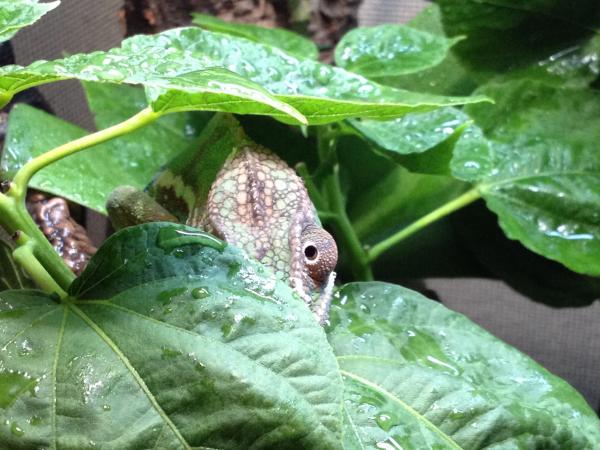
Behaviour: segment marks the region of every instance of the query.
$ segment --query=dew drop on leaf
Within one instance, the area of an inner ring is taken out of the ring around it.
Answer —
[[[193,289],[192,288],[191,294],[194,299],[202,299],[207,297],[210,296],[210,291],[205,287],[198,287]]]

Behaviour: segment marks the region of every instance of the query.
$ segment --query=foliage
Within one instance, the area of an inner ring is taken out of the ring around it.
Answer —
[[[280,48],[289,54],[298,58],[305,58],[317,60],[318,56],[318,48],[312,41],[288,30],[278,28],[274,29],[269,29],[250,24],[234,23],[224,21],[209,15],[197,13],[192,13],[193,18],[192,22],[207,30],[229,34],[242,37],[257,42],[274,46]]]
[[[41,18],[45,14],[58,6],[60,2],[56,1],[41,3],[37,0],[0,0],[0,43],[10,39],[22,28],[32,24]]]
[[[552,448],[592,449],[600,440],[599,419],[572,387],[461,316],[400,286],[373,281],[372,265],[402,241],[449,214],[483,197],[507,236],[581,274],[600,275],[598,122],[600,101],[596,87],[600,47],[598,15],[590,2],[582,1],[582,14],[574,17],[564,1],[540,0],[517,9],[512,1],[493,2],[441,0],[409,24],[355,29],[335,49],[339,68],[316,62],[314,45],[288,31],[235,25],[196,15],[197,26],[126,39],[120,48],[0,69],[0,92],[4,104],[23,89],[64,79],[81,79],[99,131],[89,134],[71,124],[24,105],[12,109],[2,161],[3,177],[11,183],[0,196],[0,224],[15,242],[0,241],[0,441],[12,448],[289,448],[324,449],[403,448],[407,449]],[[246,133],[297,166],[323,222],[334,231],[342,258],[342,275],[359,281],[338,287],[328,325],[322,330],[303,301],[267,269],[211,235],[182,225],[154,223],[127,228],[108,238],[77,280],[66,268],[24,209],[27,186],[61,195],[103,213],[105,197],[120,183],[144,188],[166,166],[177,202],[187,195],[203,197],[242,129],[226,114],[211,120],[213,111],[271,117],[241,120]],[[13,10],[0,3],[0,20],[14,10],[23,15],[22,26],[34,20],[25,1]],[[189,178],[198,166],[207,168],[201,177]],[[570,283],[588,279],[571,272]]]

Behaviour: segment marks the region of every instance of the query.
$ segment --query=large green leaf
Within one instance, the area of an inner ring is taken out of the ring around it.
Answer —
[[[578,392],[561,379],[551,374],[526,356],[498,340],[461,315],[453,312],[413,291],[390,284],[373,282],[348,284],[339,293],[340,301],[332,307],[328,337],[338,359],[346,388],[344,408],[345,416],[344,442],[346,450],[370,448],[417,450],[426,449],[561,449],[594,450],[600,440],[600,421]]]
[[[32,86],[60,79],[77,78],[90,81],[138,84],[145,86],[150,103],[155,111],[169,112],[199,109],[225,111],[243,114],[269,114],[286,121],[304,121],[303,115],[312,124],[332,122],[348,117],[362,117],[382,119],[397,117],[412,111],[428,111],[440,106],[483,101],[483,97],[447,97],[415,93],[381,86],[355,74],[310,60],[299,60],[276,48],[256,43],[249,40],[207,31],[195,27],[170,30],[153,36],[136,36],[123,41],[121,48],[113,49],[108,52],[76,55],[60,60],[48,62],[39,61],[27,67],[9,66],[0,70],[0,91],[7,100],[15,93]]]
[[[125,229],[109,239],[71,289],[72,298],[62,304],[37,291],[6,291],[0,294],[1,339],[0,362],[0,442],[8,448],[149,448],[172,449],[206,448],[233,449],[339,449],[342,387],[337,365],[323,331],[304,303],[263,269],[213,237],[183,226],[156,223]]]
[[[365,138],[374,145],[377,151],[415,172],[439,174],[449,174],[449,168],[454,144],[460,137],[469,119],[467,115],[456,108],[448,107],[425,113],[412,113],[391,121],[380,121],[353,119],[348,122]]]
[[[192,13],[192,22],[208,30],[228,34],[245,38],[257,42],[280,48],[295,57],[301,58],[318,59],[318,48],[312,41],[296,33],[280,28],[266,28],[250,24],[228,22],[209,15],[197,13]]]
[[[130,137],[109,142],[71,156],[43,169],[34,176],[28,186],[64,197],[103,213],[106,197],[116,186],[128,184],[141,188],[145,187],[159,168],[182,149],[194,144],[199,131],[194,124],[200,126],[203,121],[197,118],[195,122],[182,116],[178,118],[165,117],[150,129],[135,133]],[[78,138],[87,134],[85,130],[27,105],[21,104],[14,107],[11,112],[2,160],[3,177],[10,178],[29,160],[57,146]],[[125,111],[128,107],[115,100],[111,104],[117,110]],[[93,95],[98,102],[102,102],[102,92]]]
[[[596,0],[580,0],[575,4],[570,0],[498,0],[490,1],[468,0],[437,0],[443,15],[444,28],[449,36],[463,35],[468,38],[456,46],[456,50],[467,64],[476,69],[486,71],[504,70],[534,63],[564,49],[577,44],[593,35],[595,29],[600,28],[600,9]]]
[[[378,80],[380,83],[409,90],[447,95],[468,95],[476,88],[477,82],[473,75],[460,61],[451,48],[443,60],[438,65],[413,73]],[[407,24],[412,28],[445,38],[440,11],[438,5],[432,4],[426,7],[414,18]]]
[[[563,49],[554,54],[531,65],[506,73],[503,78],[508,80],[513,79],[526,78],[540,80],[547,84],[552,84],[558,87],[586,87],[600,76],[600,33],[596,33],[591,39]]]
[[[597,146],[600,141],[600,92],[586,89],[561,89],[533,81],[515,81],[507,83],[488,85],[481,90],[495,99],[496,105],[485,108],[471,108],[467,110],[485,135],[475,129],[474,133],[480,133],[479,139],[459,141],[455,149],[454,172],[459,177],[476,181],[488,207],[499,216],[500,224],[508,237],[519,240],[528,248],[542,255],[560,262],[575,271],[591,275],[600,275],[600,157]]]
[[[433,34],[403,25],[396,25],[387,24],[378,26],[357,28],[347,33],[337,45],[335,51],[335,58],[337,65],[372,79],[387,78],[417,72],[435,66],[443,61],[452,45],[461,39],[460,37],[449,39],[442,35]]]
[[[40,4],[38,0],[0,0],[0,43],[10,39],[22,28],[32,24],[41,18],[45,14],[58,6],[61,1],[54,1]]]

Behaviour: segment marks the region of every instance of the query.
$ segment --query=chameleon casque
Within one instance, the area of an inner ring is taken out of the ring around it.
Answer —
[[[337,248],[333,237],[321,227],[315,208],[300,177],[280,158],[270,150],[251,141],[235,118],[226,114],[217,114],[202,132],[199,147],[179,156],[165,167],[150,185],[145,193],[128,186],[119,187],[108,197],[107,208],[113,224],[118,228],[148,221],[163,221],[182,222],[213,234],[242,249],[250,256],[274,270],[309,304],[320,323],[326,322],[335,276],[334,269],[337,262]]]

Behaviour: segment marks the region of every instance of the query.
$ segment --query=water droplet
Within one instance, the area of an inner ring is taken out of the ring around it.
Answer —
[[[190,231],[178,229],[171,227],[160,229],[157,239],[157,245],[164,250],[171,251],[179,247],[187,245],[201,245],[209,247],[221,252],[224,250],[227,245],[226,243],[207,233],[199,231]]]
[[[375,420],[380,428],[387,432],[396,425],[400,423],[397,417],[393,413],[387,412],[382,412],[375,416]]]
[[[37,426],[41,424],[42,422],[42,418],[38,416],[32,416],[32,417],[28,419],[28,423],[33,426]]]
[[[202,299],[207,297],[210,296],[210,291],[205,287],[196,287],[198,288],[194,288],[191,292],[192,297],[195,299]]]
[[[323,85],[328,84],[331,79],[333,75],[333,70],[329,67],[325,65],[319,65],[321,66],[317,66],[314,72],[314,77],[316,78],[317,82]]]
[[[20,428],[18,424],[15,422],[14,421],[11,425],[11,433],[16,436],[20,437],[24,436],[25,433],[22,428]]]

